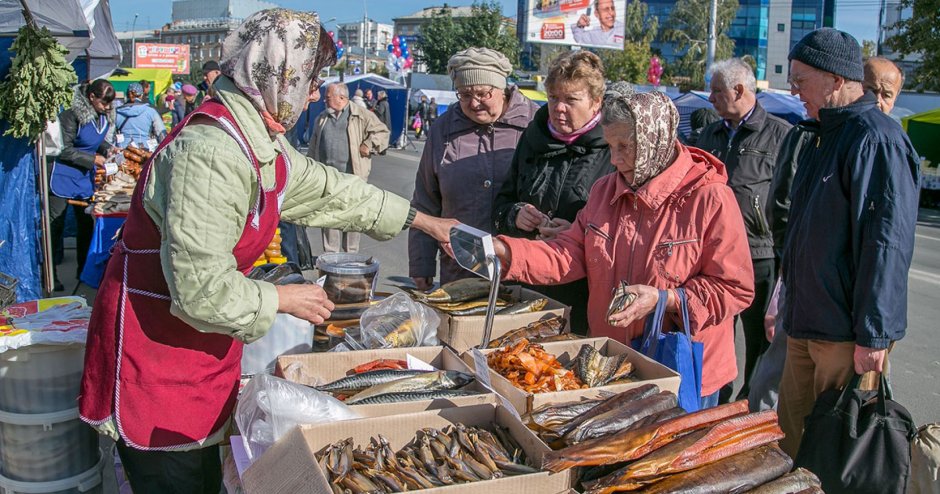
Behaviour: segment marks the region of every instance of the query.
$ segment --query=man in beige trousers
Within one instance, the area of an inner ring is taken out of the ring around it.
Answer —
[[[348,86],[343,83],[334,83],[327,86],[325,102],[327,108],[317,116],[314,126],[314,132],[309,144],[308,156],[320,162],[333,167],[344,173],[351,173],[367,181],[371,170],[371,156],[386,150],[390,136],[388,128],[370,111],[358,105],[350,105]],[[324,252],[357,252],[359,247],[360,234],[339,229],[322,229],[323,245]]]

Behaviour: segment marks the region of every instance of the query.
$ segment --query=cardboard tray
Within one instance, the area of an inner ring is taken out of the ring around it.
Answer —
[[[312,353],[280,356],[277,361],[275,375],[300,384],[311,385],[327,383],[343,377],[353,368],[376,359],[396,359],[405,360],[409,354],[441,370],[454,370],[470,374],[474,373],[452,350],[439,346],[340,352]],[[427,400],[385,404],[350,405],[351,409],[365,417],[376,417],[408,413],[451,407],[476,405],[497,402],[495,396],[478,382],[473,382],[464,389],[479,391],[484,394],[447,399]]]
[[[530,300],[540,298],[548,298],[548,303],[542,311],[511,315],[495,315],[491,337],[495,339],[513,330],[526,326],[531,323],[543,319],[547,319],[557,315],[563,316],[566,320],[570,319],[570,307],[535,291],[516,286],[511,286],[512,294],[522,300]],[[485,315],[471,316],[452,316],[444,312],[436,311],[442,319],[438,331],[438,338],[459,353],[480,345],[484,333]],[[568,326],[562,330],[567,331]]]
[[[578,390],[531,394],[516,387],[508,380],[493,370],[488,370],[493,390],[505,397],[520,414],[525,414],[544,405],[578,401],[582,398],[594,398],[600,396],[601,392],[619,393],[649,383],[656,384],[662,390],[678,394],[680,379],[678,373],[658,363],[618,341],[603,337],[541,344],[547,352],[553,354],[564,366],[575,358],[583,344],[590,344],[599,350],[603,356],[627,354],[629,360],[634,366],[634,375],[640,381]],[[468,352],[462,356],[469,365],[473,366],[473,356]],[[481,352],[484,356],[498,349],[488,349]]]
[[[330,444],[352,437],[358,447],[367,445],[371,437],[380,433],[389,440],[393,449],[397,451],[414,438],[417,431],[427,427],[440,429],[457,422],[475,426],[488,427],[493,421],[509,429],[510,434],[518,441],[536,467],[540,467],[543,454],[550,449],[509,411],[492,403],[468,407],[453,408],[386,417],[361,419],[328,424],[300,426],[286,434],[245,471],[242,481],[246,494],[288,493],[295,494],[332,494],[325,477],[315,459],[315,453]],[[554,474],[547,472],[435,488],[419,491],[428,494],[557,494],[565,493],[573,485],[571,469]]]

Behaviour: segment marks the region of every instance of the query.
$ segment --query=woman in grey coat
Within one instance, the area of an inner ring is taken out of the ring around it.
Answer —
[[[412,205],[418,211],[439,217],[454,218],[463,223],[488,232],[495,232],[492,216],[495,199],[508,176],[514,151],[522,134],[536,113],[538,106],[527,98],[514,86],[508,86],[506,78],[513,70],[507,58],[497,51],[485,48],[470,48],[454,55],[448,62],[448,72],[455,85],[459,102],[438,118],[431,128],[418,169]],[[409,272],[418,288],[427,289],[433,284],[440,250],[437,242],[425,234],[414,232],[409,234]],[[458,266],[450,257],[443,255],[441,259],[440,282],[444,283],[472,275]]]

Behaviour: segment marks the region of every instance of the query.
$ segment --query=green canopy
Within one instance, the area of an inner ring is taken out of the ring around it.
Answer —
[[[918,153],[929,160],[934,168],[940,164],[940,130],[940,108],[902,118],[902,124],[908,134],[910,139]]]
[[[168,69],[134,68],[124,68],[129,74],[125,76],[113,76],[108,79],[114,87],[115,91],[126,92],[127,88],[131,83],[143,80],[147,80],[151,82],[151,88],[149,96],[150,104],[155,104],[155,98],[166,91],[167,87],[173,84],[172,72]]]

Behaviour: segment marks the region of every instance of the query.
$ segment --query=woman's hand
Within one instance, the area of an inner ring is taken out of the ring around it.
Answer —
[[[94,161],[95,165],[98,167],[102,167],[106,161],[106,157],[99,154],[95,154]]]
[[[540,226],[548,223],[548,217],[531,204],[525,204],[517,211],[515,222],[516,228],[522,231],[530,232],[534,231]]]
[[[633,303],[628,306],[622,311],[611,315],[609,320],[613,326],[622,327],[626,327],[636,321],[644,318],[654,310],[659,299],[659,289],[646,285],[629,285],[624,292],[636,294],[636,298]]]
[[[332,302],[328,300],[326,293],[318,284],[288,284],[275,286],[278,294],[278,312],[287,313],[316,325],[321,324],[330,317],[331,311],[335,308]]]
[[[544,240],[551,240],[557,237],[561,233],[571,228],[571,224],[569,221],[559,218],[555,218],[550,221],[548,225],[538,227],[539,234],[537,239]]]
[[[421,212],[417,212],[411,226],[420,230],[426,233],[442,244],[449,244],[450,238],[450,229],[455,226],[461,223],[455,219],[439,218],[428,215]]]

